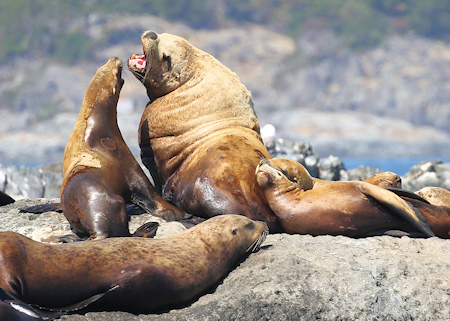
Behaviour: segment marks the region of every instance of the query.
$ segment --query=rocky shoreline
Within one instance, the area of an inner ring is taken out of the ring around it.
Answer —
[[[268,149],[273,157],[286,158],[292,159],[301,163],[306,167],[312,176],[328,180],[340,181],[363,180],[378,173],[383,170],[362,165],[354,169],[347,170],[344,163],[336,156],[319,157],[314,151],[310,144],[273,137],[264,137]],[[60,196],[60,190],[63,178],[62,167],[62,161],[38,167],[6,165],[0,164],[0,190],[16,199],[31,198],[56,198]],[[443,163],[437,160],[430,160],[413,166],[408,173],[402,176],[403,187],[414,192],[426,186],[435,186],[450,189],[450,163]],[[148,174],[147,168],[143,170]],[[137,155],[137,161],[141,163]]]
[[[227,275],[217,286],[191,304],[184,307],[156,314],[138,315],[122,312],[94,312],[61,316],[60,320],[76,321],[121,320],[306,320],[314,319],[337,320],[447,320],[450,312],[450,242],[439,238],[417,239],[407,237],[397,238],[386,236],[355,239],[344,237],[277,234],[268,236],[260,251],[252,254]],[[38,168],[6,166],[0,166],[0,187],[20,199],[14,203],[0,207],[0,231],[14,231],[41,242],[58,242],[60,237],[71,233],[69,225],[62,213],[56,212],[37,214],[19,212],[20,208],[40,204],[59,201],[59,190],[62,179],[62,163],[57,163]],[[291,158],[304,164],[313,175],[326,179],[343,180],[360,180],[373,175],[381,170],[364,166],[347,171],[339,158],[332,156],[321,158],[313,151],[310,144],[266,137],[266,144],[273,156]],[[402,179],[406,189],[416,190],[428,185],[450,188],[450,163],[431,161],[415,165]],[[169,237],[182,231],[186,228],[178,222],[166,222],[149,214],[130,216],[130,232],[144,223],[154,221],[160,224],[156,237]]]
[[[253,253],[228,274],[219,284],[190,305],[158,314],[136,315],[124,312],[94,312],[61,316],[60,320],[74,321],[171,320],[308,320],[316,319],[331,320],[447,320],[450,313],[450,241],[438,238],[416,239],[407,237],[397,238],[386,236],[353,239],[346,237],[275,234],[267,237],[259,252]],[[37,214],[19,212],[19,208],[49,202],[59,201],[59,199],[24,199],[0,208],[0,231],[14,231],[42,242],[57,242],[59,237],[70,233],[69,225],[62,213],[52,212]],[[161,224],[155,237],[168,237],[184,230],[184,226],[177,222],[165,222],[148,214],[131,216],[130,232],[145,222],[155,221]]]

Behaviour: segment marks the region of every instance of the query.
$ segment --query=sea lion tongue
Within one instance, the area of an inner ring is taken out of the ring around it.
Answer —
[[[137,69],[141,70],[145,69],[146,65],[146,60],[145,55],[141,55],[133,54],[130,58],[128,62],[129,66]]]

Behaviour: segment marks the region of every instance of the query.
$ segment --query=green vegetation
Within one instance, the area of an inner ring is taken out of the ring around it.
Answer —
[[[89,20],[89,13],[101,16],[115,13],[125,15],[152,14],[174,21],[179,21],[196,28],[215,28],[248,22],[262,24],[293,36],[299,35],[307,26],[317,26],[330,29],[340,36],[349,47],[354,49],[371,47],[377,44],[392,32],[400,33],[412,31],[425,36],[448,40],[450,27],[450,1],[446,0],[277,0],[222,0],[214,1],[192,0],[137,0],[129,1],[97,0],[0,0],[0,62],[6,62],[8,57],[30,53],[45,55],[68,62],[84,59],[92,53],[93,46],[86,31]]]

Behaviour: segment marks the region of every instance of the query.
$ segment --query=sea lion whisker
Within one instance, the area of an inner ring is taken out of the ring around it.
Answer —
[[[261,244],[265,241],[267,234],[268,236],[269,230],[264,230],[258,238],[246,251],[247,252],[257,252],[260,248]]]

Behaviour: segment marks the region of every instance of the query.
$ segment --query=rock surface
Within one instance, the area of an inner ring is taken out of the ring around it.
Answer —
[[[327,320],[450,320],[450,241],[436,238],[423,239],[395,238],[386,236],[357,239],[343,237],[276,234],[268,236],[260,251],[252,254],[240,264],[216,287],[188,306],[159,314],[135,315],[123,312],[93,312],[82,315],[77,314],[61,316],[60,320],[79,321],[109,320],[113,321],[126,320],[308,320],[316,319]],[[20,213],[17,208],[50,201],[41,199],[26,199],[0,208],[0,231],[16,231],[39,241],[56,242],[59,236],[70,233],[68,224],[62,214],[54,212],[40,214]],[[156,237],[166,237],[178,233],[185,228],[178,223],[167,223],[145,214],[131,217],[131,230],[148,220],[160,221],[161,226]]]

